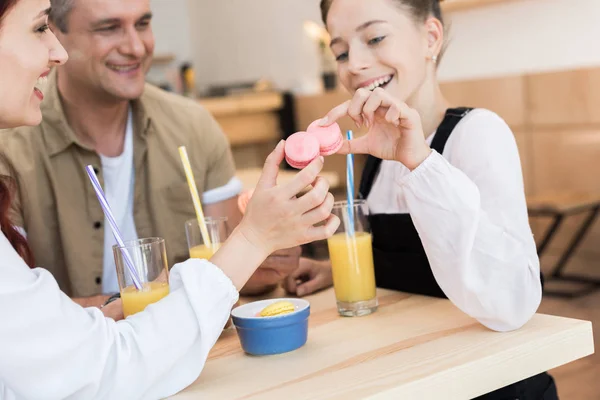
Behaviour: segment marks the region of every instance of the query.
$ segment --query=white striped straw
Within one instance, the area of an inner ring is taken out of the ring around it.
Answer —
[[[133,282],[137,290],[142,290],[142,285],[135,269],[134,264],[128,252],[124,247],[124,243],[120,232],[113,215],[110,206],[107,201],[102,188],[91,165],[89,165],[85,168],[93,186],[98,199],[112,230],[114,236],[119,246]]]

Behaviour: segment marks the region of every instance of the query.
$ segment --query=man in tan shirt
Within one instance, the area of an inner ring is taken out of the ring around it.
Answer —
[[[42,106],[43,122],[40,126],[20,128],[9,134],[0,134],[0,147],[4,150],[20,176],[20,187],[13,221],[24,230],[36,259],[36,265],[51,270],[63,290],[83,306],[99,306],[118,288],[111,247],[114,240],[84,168],[87,164],[93,166],[112,206],[125,239],[159,236],[165,238],[170,266],[189,257],[183,222],[195,217],[189,191],[178,153],[178,146],[185,145],[189,153],[198,188],[202,191],[205,213],[209,216],[228,216],[230,229],[242,219],[236,200],[242,185],[234,176],[235,170],[227,139],[212,116],[196,102],[164,92],[145,83],[145,75],[151,64],[154,47],[149,0],[53,0],[52,27],[70,55],[70,62],[50,75]],[[300,249],[292,249],[271,256],[245,287],[247,295],[269,289],[297,267]]]

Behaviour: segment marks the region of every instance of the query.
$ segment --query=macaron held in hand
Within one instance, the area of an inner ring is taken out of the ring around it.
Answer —
[[[336,153],[342,147],[343,139],[339,125],[335,123],[325,126],[319,125],[320,120],[316,120],[310,124],[305,132],[298,132],[291,135],[286,141],[285,150],[286,160],[291,167],[299,169],[305,168],[312,161],[319,156],[328,156]]]

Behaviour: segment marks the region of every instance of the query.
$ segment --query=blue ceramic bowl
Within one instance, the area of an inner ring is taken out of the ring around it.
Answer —
[[[304,345],[307,341],[308,327],[308,318],[310,314],[310,304],[306,300],[291,298],[281,298],[253,302],[238,307],[231,311],[232,321],[236,328],[243,350],[247,353],[253,355],[270,355],[283,353],[295,350]],[[275,302],[284,300],[289,301],[295,305],[295,312],[269,317],[261,317],[257,316],[265,307]]]

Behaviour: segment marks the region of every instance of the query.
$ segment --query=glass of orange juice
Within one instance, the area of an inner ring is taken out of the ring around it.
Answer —
[[[185,224],[186,236],[189,250],[190,258],[204,259],[209,260],[227,238],[229,233],[227,223],[227,217],[206,217],[204,219],[211,242],[211,246],[205,245],[197,219],[188,220]],[[225,326],[226,329],[234,327],[230,317]],[[240,304],[236,303],[235,307]]]
[[[197,219],[188,220],[185,224],[186,236],[189,250],[190,258],[210,259],[214,253],[218,250],[222,243],[228,238],[227,217],[205,217],[205,222],[211,242],[211,247],[205,245]]]
[[[368,223],[368,208],[365,200],[356,200],[350,208],[347,201],[335,202],[332,213],[339,217],[341,223],[335,234],[327,241],[332,268],[334,288],[339,314],[343,316],[359,316],[371,314],[377,310],[378,302],[376,295],[376,290],[372,246],[372,238]]]
[[[125,242],[123,247],[117,245],[113,246],[113,252],[115,259],[118,280],[119,284],[124,316],[127,317],[143,310],[150,304],[158,301],[169,294],[168,272],[168,266],[164,238],[146,238],[137,240]],[[138,290],[133,283],[122,253],[122,249],[126,250],[129,254],[142,285],[142,289]]]

